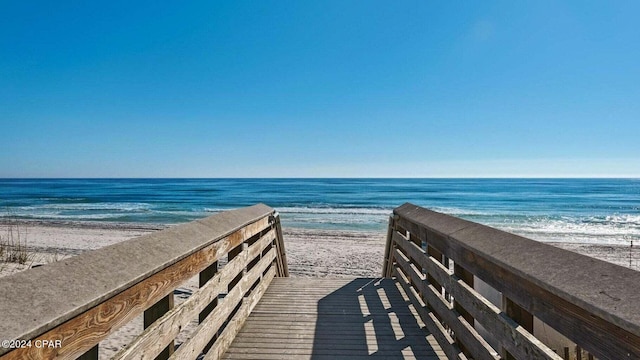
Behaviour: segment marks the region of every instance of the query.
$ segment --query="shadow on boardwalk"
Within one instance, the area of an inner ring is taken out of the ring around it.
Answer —
[[[433,338],[421,324],[393,280],[367,278],[341,279],[277,278],[273,282],[224,357],[230,359],[310,359],[314,360],[335,359],[445,359],[444,355]]]

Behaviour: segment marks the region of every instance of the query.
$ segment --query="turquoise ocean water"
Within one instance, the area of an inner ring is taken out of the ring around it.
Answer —
[[[0,179],[0,218],[49,221],[135,222],[172,224],[184,222],[225,210],[263,202],[277,209],[281,214],[283,226],[313,229],[367,230],[384,231],[389,215],[394,207],[409,202],[543,241],[567,241],[627,244],[632,240],[640,241],[640,179],[634,179]]]

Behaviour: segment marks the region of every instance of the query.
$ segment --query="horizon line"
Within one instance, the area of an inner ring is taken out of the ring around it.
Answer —
[[[365,177],[343,177],[339,176],[315,177],[308,176],[290,177],[234,177],[230,176],[212,177],[151,177],[86,177],[82,176],[76,177],[6,177],[0,176],[0,180],[111,180],[137,180],[153,179],[160,180],[179,180],[216,179],[239,180],[264,179],[281,179],[285,180],[301,179],[299,180],[308,179],[379,179],[383,180],[404,179],[414,179],[418,180],[422,179],[426,180],[431,179],[522,179],[621,179],[640,180],[640,175],[636,176],[440,176],[422,177],[418,176],[414,177],[385,177],[379,176]]]

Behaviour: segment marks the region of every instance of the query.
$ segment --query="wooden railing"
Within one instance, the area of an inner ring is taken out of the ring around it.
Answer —
[[[428,210],[411,204],[405,204],[395,209],[390,221],[383,276],[394,276],[403,287],[430,331],[438,341],[449,359],[594,359],[640,359],[640,272],[597,260],[478,224]],[[544,336],[552,329],[576,345],[572,348],[550,348],[554,344]]]
[[[0,279],[0,340],[6,340],[0,348],[0,359],[98,359],[99,342],[136,317],[144,314],[144,332],[123,350],[115,355],[114,359],[194,359],[206,350],[205,359],[217,359],[227,348],[274,276],[288,276],[288,272],[278,214],[266,205],[259,205],[217,214],[210,217],[164,230]],[[181,304],[174,307],[173,294],[177,286],[198,275],[200,288]],[[174,340],[182,328],[197,318],[199,324],[188,340],[175,350]],[[219,260],[227,260],[224,266],[218,267]],[[23,347],[11,349],[9,345]]]

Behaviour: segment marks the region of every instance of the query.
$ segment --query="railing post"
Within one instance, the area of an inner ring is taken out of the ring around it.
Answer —
[[[288,263],[287,263],[285,247],[284,246],[284,241],[279,214],[276,212],[273,216],[273,221],[275,226],[276,234],[275,245],[276,243],[277,256],[278,254],[276,261],[278,265],[278,277],[289,277]]]
[[[173,308],[174,304],[174,298],[173,291],[151,307],[144,311],[144,327],[145,329],[151,326],[155,321],[161,317],[171,309]],[[158,360],[165,360],[169,358],[173,353],[175,349],[174,340],[172,340],[167,346],[155,359]]]
[[[383,261],[382,277],[387,277],[387,278],[391,277],[392,271],[392,264],[393,242],[393,233],[395,225],[395,217],[390,215],[388,225],[387,234],[387,238],[385,247],[384,262]]]

